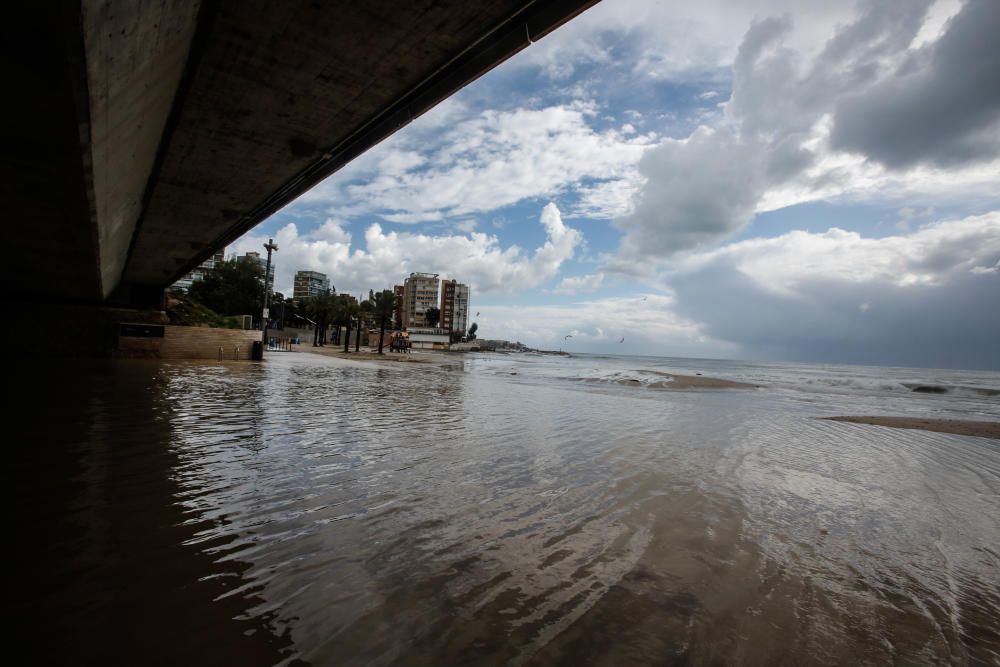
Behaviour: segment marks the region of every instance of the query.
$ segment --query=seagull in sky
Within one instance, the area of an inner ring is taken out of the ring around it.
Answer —
[[[619,344],[623,343],[625,339],[624,338],[623,336],[619,342]]]
[[[477,311],[476,316],[477,317],[479,317],[480,313],[480,312]]]
[[[565,340],[572,337],[572,335],[567,335],[564,337],[564,341]]]

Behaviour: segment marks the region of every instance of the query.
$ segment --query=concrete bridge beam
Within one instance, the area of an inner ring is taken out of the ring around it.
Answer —
[[[598,1],[594,0],[433,0],[342,2],[247,0],[179,0],[172,2],[53,1],[22,4],[4,18],[3,78],[11,95],[0,135],[6,149],[0,157],[4,248],[9,259],[5,292],[20,298],[62,303],[114,304],[156,308],[164,288],[316,184],[459,89]]]

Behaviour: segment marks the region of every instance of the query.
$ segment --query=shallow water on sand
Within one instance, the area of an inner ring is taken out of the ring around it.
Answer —
[[[699,361],[698,372],[769,385],[759,390],[660,391],[615,381],[623,372],[664,371],[664,362],[490,356],[466,357],[445,365],[346,364],[309,354],[272,354],[264,364],[122,362],[43,370],[26,379],[24,398],[42,415],[15,423],[18,557],[8,622],[37,660],[244,665],[302,661],[318,664],[771,664],[1000,663],[1000,441],[816,420],[874,404],[919,414],[998,419],[997,398],[986,393],[914,394],[894,389],[905,378],[875,370],[862,389],[838,390],[845,370],[787,366],[717,367]],[[996,373],[949,379],[955,386],[1000,387]],[[612,379],[608,383],[571,381],[580,377]]]

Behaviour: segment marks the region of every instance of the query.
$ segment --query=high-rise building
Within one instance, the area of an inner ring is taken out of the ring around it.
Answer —
[[[403,329],[408,329],[412,327],[426,327],[425,311],[429,308],[436,308],[438,304],[439,282],[438,274],[420,273],[412,273],[404,282],[404,290],[402,316]]]
[[[251,251],[237,257],[237,262],[241,263],[245,262],[254,263],[260,267],[262,275],[268,269],[266,256],[262,256],[259,252]],[[274,285],[274,281],[275,263],[273,258],[268,272],[268,283],[273,291]]]
[[[293,287],[293,297],[296,302],[327,292],[331,289],[330,283],[326,275],[322,273],[314,271],[306,271],[300,270],[295,273]]]
[[[174,283],[172,287],[186,291],[188,290],[193,282],[204,279],[205,275],[218,264],[224,262],[224,257],[225,247],[219,251],[215,253],[208,259],[203,262],[196,268]]]
[[[468,313],[470,293],[468,285],[460,283],[455,279],[441,281],[441,297],[440,301],[441,321],[440,327],[451,333],[459,333],[464,335],[468,326]]]

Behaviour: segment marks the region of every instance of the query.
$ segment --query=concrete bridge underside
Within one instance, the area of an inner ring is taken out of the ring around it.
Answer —
[[[164,288],[300,194],[471,81],[590,6],[598,0],[369,1],[353,2],[238,0],[116,3],[39,2],[4,27],[3,57],[8,93],[1,169],[8,294],[48,302],[156,307]]]

